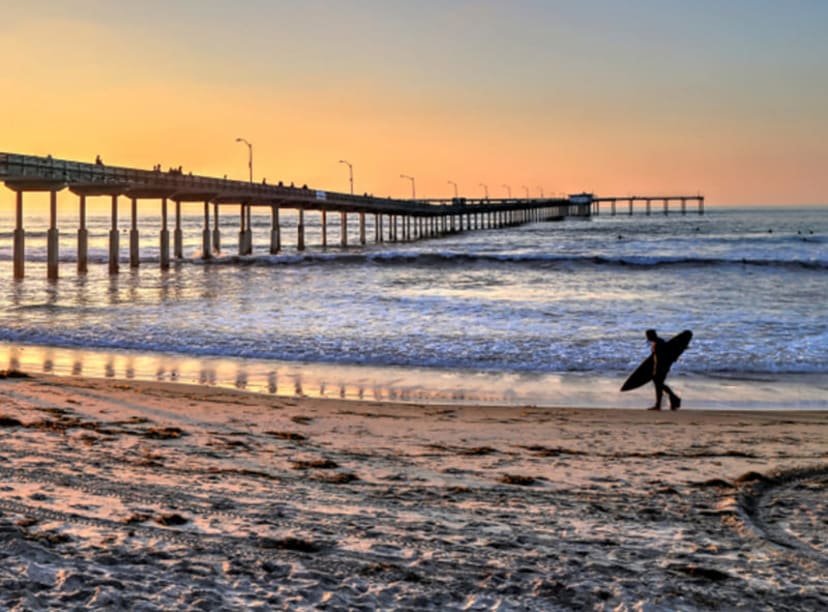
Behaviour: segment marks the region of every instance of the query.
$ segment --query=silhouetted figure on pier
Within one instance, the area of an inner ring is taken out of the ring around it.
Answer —
[[[666,348],[666,341],[658,336],[655,329],[648,329],[646,332],[646,337],[650,344],[653,357],[653,381],[655,389],[655,404],[648,410],[661,410],[662,397],[665,390],[668,395],[670,403],[670,409],[675,410],[679,408],[681,404],[681,399],[666,385],[665,381],[673,361]]]
[[[103,163],[100,155],[97,155],[95,160],[95,164],[100,166],[104,164]]]

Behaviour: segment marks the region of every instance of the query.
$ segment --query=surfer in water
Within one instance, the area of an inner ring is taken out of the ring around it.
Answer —
[[[658,336],[655,329],[648,329],[646,332],[646,337],[650,344],[653,358],[653,381],[655,388],[655,405],[648,410],[661,410],[663,392],[666,392],[669,398],[671,410],[676,410],[680,408],[681,404],[681,400],[665,383],[667,375],[673,362],[668,354],[666,346],[667,342]]]

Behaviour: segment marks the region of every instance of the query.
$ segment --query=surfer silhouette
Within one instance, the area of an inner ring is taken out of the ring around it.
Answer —
[[[665,382],[671,366],[675,359],[670,353],[668,346],[666,341],[658,336],[655,329],[647,329],[645,335],[650,344],[653,358],[653,366],[652,379],[655,389],[655,404],[648,410],[660,410],[664,391],[669,396],[670,410],[677,410],[681,404],[681,400],[670,388]]]
[[[664,391],[668,394],[671,409],[676,411],[681,405],[681,399],[665,384],[665,380],[673,363],[677,360],[688,346],[693,336],[692,330],[685,330],[667,341],[659,337],[654,329],[648,329],[645,334],[651,346],[651,353],[626,380],[620,390],[624,392],[639,388],[652,381],[655,387],[656,403],[650,410],[660,410]]]

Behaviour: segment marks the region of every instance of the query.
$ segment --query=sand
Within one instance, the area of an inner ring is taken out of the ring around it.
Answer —
[[[204,610],[283,609],[813,610],[828,609],[828,413],[588,410],[523,407],[442,406],[277,397],[204,387],[41,376],[0,379],[0,609],[35,610],[57,609]]]

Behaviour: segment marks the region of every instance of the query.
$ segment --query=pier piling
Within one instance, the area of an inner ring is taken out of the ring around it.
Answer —
[[[82,193],[79,197],[79,228],[77,234],[77,268],[78,274],[86,274],[88,270],[88,231],[86,227],[86,196]]]
[[[133,197],[131,200],[131,227],[129,236],[130,242],[130,267],[137,268],[139,265],[139,232],[137,224],[137,199]]]
[[[111,228],[109,234],[109,255],[108,268],[110,274],[119,274],[119,243],[118,220],[118,195],[111,195]]]
[[[214,253],[220,253],[221,249],[221,237],[219,225],[219,208],[218,204],[214,204],[214,228],[212,234],[212,249]]]
[[[16,191],[16,223],[13,238],[14,279],[20,279],[24,278],[25,268],[25,231],[23,227],[23,191]]]
[[[175,200],[175,216],[174,239],[174,257],[177,259],[183,259],[183,233],[181,225],[181,200]]]
[[[50,225],[47,234],[47,278],[55,281],[58,277],[58,262],[59,258],[58,249],[58,231],[56,223],[57,215],[57,192],[54,190],[50,190]]]
[[[305,251],[305,237],[304,214],[304,210],[300,208],[298,210],[297,237],[297,251]]]
[[[270,254],[274,255],[279,253],[281,249],[281,243],[279,219],[279,208],[276,206],[271,206],[271,226],[270,249]]]
[[[160,266],[162,270],[167,270],[170,266],[169,236],[168,223],[168,205],[167,198],[162,198],[162,203],[161,214],[162,224],[160,234]]]
[[[210,221],[209,206],[209,201],[205,201],[203,205],[203,211],[204,223],[202,231],[202,259],[210,259],[212,255],[211,250],[211,239],[209,221]]]

